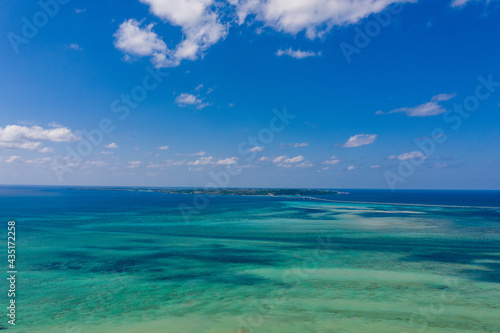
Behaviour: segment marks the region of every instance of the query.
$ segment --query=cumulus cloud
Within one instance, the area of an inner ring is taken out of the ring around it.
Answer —
[[[14,155],[7,158],[0,158],[1,161],[7,163],[19,162],[23,161],[23,158],[20,156]]]
[[[264,149],[265,148],[260,146],[256,146],[248,150],[251,152],[262,152]]]
[[[179,107],[194,106],[198,109],[202,109],[210,104],[206,103],[205,103],[195,95],[187,93],[183,93],[176,97],[175,102]]]
[[[288,145],[292,147],[294,148],[305,147],[309,146],[309,143],[308,142],[305,142],[301,143],[292,143]]]
[[[15,125],[8,125],[4,128],[0,127],[0,148],[21,149],[28,149],[33,150],[41,147],[42,143],[41,141],[62,142],[70,142],[79,140],[80,136],[74,133],[69,129],[65,127],[59,127],[51,129],[45,129],[39,126],[34,126],[30,127]]]
[[[40,149],[39,152],[44,153],[49,153],[54,151],[54,149],[49,147],[44,147]]]
[[[203,156],[207,154],[205,151],[199,151],[201,152],[192,153],[188,154],[180,153],[174,154],[177,156]]]
[[[205,151],[201,151],[199,152],[190,154],[190,156],[202,156],[206,155],[206,152]]]
[[[215,164],[220,165],[231,165],[236,164],[238,159],[236,157],[232,157],[230,158],[222,159],[217,161]]]
[[[78,45],[80,44],[74,43],[72,43],[66,46],[69,48],[77,51],[84,50]]]
[[[451,7],[463,7],[467,4],[473,1],[480,2],[484,2],[488,3],[492,0],[452,0],[451,5]]]
[[[100,160],[96,160],[92,161],[86,161],[84,164],[84,166],[91,167],[91,166],[95,166],[99,167],[108,166],[109,164],[108,162]]]
[[[323,162],[320,163],[323,164],[334,165],[339,163],[340,161],[340,159],[336,156],[331,156],[333,157],[329,157],[331,158]]]
[[[371,144],[377,139],[378,135],[374,134],[359,134],[349,138],[345,143],[341,145],[342,147],[351,148]]]
[[[180,27],[184,38],[172,50],[168,49],[163,41],[152,29],[152,24],[141,27],[141,23],[133,19],[129,19],[122,24],[115,35],[115,44],[117,48],[127,53],[140,56],[151,56],[154,64],[158,67],[169,67],[178,66],[183,59],[195,60],[202,55],[204,51],[227,35],[227,27],[221,23],[217,14],[213,10],[216,0],[139,0],[144,4],[149,5],[151,13],[174,26]]]
[[[59,123],[52,121],[53,122],[49,122],[48,125],[50,127],[54,127],[56,128],[61,127],[65,127],[63,126]]]
[[[412,151],[412,152],[400,154],[401,155],[394,155],[388,156],[388,159],[409,160],[412,159],[426,159],[427,157],[420,151]]]
[[[308,38],[313,39],[324,35],[336,26],[343,26],[356,23],[374,13],[378,13],[386,9],[389,5],[416,2],[416,0],[279,0],[193,0],[139,0],[149,6],[150,12],[163,21],[181,29],[182,39],[171,49],[167,48],[166,44],[153,30],[153,25],[143,25],[135,19],[129,19],[122,23],[115,35],[115,46],[127,54],[139,56],[149,56],[154,64],[158,67],[169,67],[178,66],[183,59],[193,60],[202,57],[205,51],[210,47],[226,37],[228,33],[229,23],[236,14],[237,23],[241,25],[250,17],[253,22],[260,22],[263,26],[268,27],[280,32],[295,35],[303,30]],[[310,51],[288,49],[278,51],[277,55],[288,55],[299,59],[320,54]]]
[[[163,150],[168,150],[170,148],[167,144],[166,146],[161,146],[156,149]]]
[[[235,5],[239,23],[243,24],[248,16],[252,16],[257,21],[263,22],[265,26],[271,27],[278,31],[288,33],[294,35],[304,30],[307,37],[311,39],[322,36],[329,31],[335,26],[342,26],[359,22],[362,19],[367,17],[371,14],[380,12],[387,8],[390,4],[413,2],[417,0],[302,0],[228,0],[231,4]]]
[[[163,41],[153,30],[154,24],[144,25],[140,22],[134,19],[130,19],[123,22],[119,27],[118,31],[114,34],[115,40],[114,44],[116,48],[127,54],[135,56],[148,56],[159,57],[168,52],[167,46]]]
[[[111,143],[105,146],[106,148],[113,149],[117,149],[119,148],[118,144],[117,144],[114,142]]]
[[[232,165],[237,163],[238,159],[237,157],[233,157],[224,159],[216,159],[212,156],[207,156],[209,157],[201,157],[200,159],[193,161],[187,163],[187,165],[193,165],[197,166],[204,165]]]
[[[357,168],[353,165],[349,165],[351,166],[348,166],[347,170],[351,171],[356,169]]]
[[[306,168],[313,167],[314,165],[314,164],[308,161],[305,161],[301,163],[296,165],[297,168]]]
[[[127,168],[136,168],[140,166],[142,162],[140,161],[129,161],[127,164]]]
[[[53,160],[49,157],[44,157],[46,158],[38,158],[30,160],[26,160],[25,163],[30,164],[46,164],[52,161]]]
[[[34,159],[30,159],[26,160],[22,157],[20,156],[14,155],[7,158],[1,158],[0,156],[0,162],[12,164],[10,163],[17,163],[36,164],[41,165],[46,164],[51,162],[53,160],[49,157],[47,157],[41,158],[41,157]]]
[[[304,161],[305,157],[301,155],[291,158],[285,155],[272,159],[272,161],[276,166],[280,167],[284,167],[289,168],[287,167],[292,167],[293,164],[298,163]]]
[[[310,57],[314,57],[322,54],[320,53],[322,52],[315,53],[317,52],[309,51],[301,51],[300,49],[296,50],[294,50],[291,48],[285,49],[287,50],[279,49],[276,53],[276,55],[280,57],[284,55],[292,57],[296,59],[301,59]]]
[[[378,111],[376,113],[377,115],[399,113],[406,113],[407,116],[412,117],[420,117],[435,116],[446,112],[446,109],[439,103],[444,101],[448,101],[456,96],[456,94],[440,94],[433,97],[430,102],[425,103],[414,107],[404,107],[393,110],[388,112]]]

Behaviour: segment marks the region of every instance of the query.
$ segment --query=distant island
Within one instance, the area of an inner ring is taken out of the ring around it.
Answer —
[[[333,190],[315,189],[248,189],[226,188],[196,188],[190,189],[148,188],[76,188],[78,189],[82,189],[124,191],[143,191],[163,193],[174,194],[193,194],[216,195],[254,196],[301,196],[324,195],[333,195],[341,193]]]

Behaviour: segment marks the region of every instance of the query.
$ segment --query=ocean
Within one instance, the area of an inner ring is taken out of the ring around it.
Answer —
[[[0,186],[0,225],[4,224],[4,236],[0,238],[3,266],[7,278],[7,221],[16,222],[16,326],[8,324],[8,282],[5,278],[1,299],[4,313],[0,328],[15,332],[186,332],[234,333],[315,332],[500,332],[500,191],[418,191],[342,190],[342,194],[320,197],[325,200],[277,197],[205,196],[160,193],[145,191],[46,187]]]

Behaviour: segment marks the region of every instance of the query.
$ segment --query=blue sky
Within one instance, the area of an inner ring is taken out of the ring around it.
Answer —
[[[179,186],[383,188],[499,189],[500,51],[500,1],[405,0],[354,1],[340,0],[155,0],[95,2],[50,0],[42,2],[6,1],[0,14],[0,178],[1,184]]]

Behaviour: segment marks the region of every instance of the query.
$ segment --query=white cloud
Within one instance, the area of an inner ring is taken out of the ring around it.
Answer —
[[[210,104],[206,103],[202,103],[204,102],[193,94],[185,93],[181,93],[175,100],[176,104],[180,107],[192,106],[196,106],[197,109],[202,109]]]
[[[13,155],[15,156],[10,156],[10,157],[6,159],[1,159],[5,162],[8,163],[19,162],[23,161],[23,158],[20,156],[19,156]]]
[[[215,4],[215,0],[140,0],[140,2],[149,5],[151,13],[174,26],[180,27],[183,35],[182,39],[173,50],[169,50],[157,34],[152,31],[153,25],[148,25],[142,28],[139,22],[133,19],[124,22],[115,35],[115,44],[117,48],[129,54],[152,57],[152,62],[158,67],[171,67],[178,66],[183,59],[194,60],[203,55],[204,51],[227,35],[227,27],[221,23],[219,17],[212,9]]]
[[[186,93],[182,93],[177,97],[175,101],[179,106],[192,105],[201,103],[201,100],[200,100],[195,96],[191,94]]]
[[[46,164],[52,161],[53,160],[49,157],[39,158],[28,160],[26,160],[20,156],[14,155],[7,158],[1,158],[0,156],[0,162],[11,163],[17,163],[38,164]]]
[[[79,51],[82,50],[84,50],[76,43],[72,43],[66,46],[68,47],[68,48]]]
[[[109,165],[109,163],[105,161],[100,160],[96,160],[94,161],[86,161],[84,164],[84,165],[89,166],[96,166],[101,167]]]
[[[30,127],[15,125],[8,125],[4,128],[0,127],[0,148],[23,149],[28,149],[33,150],[41,147],[41,141],[62,142],[67,142],[76,141],[81,138],[66,127],[60,127],[52,129],[44,129],[39,126],[34,126]]]
[[[114,142],[113,142],[109,144],[104,147],[111,149],[116,149],[120,147]]]
[[[435,168],[444,168],[449,166],[445,163],[437,163],[432,166]]]
[[[205,151],[201,151],[196,153],[190,154],[190,156],[202,156],[206,155],[206,152]]]
[[[413,151],[409,153],[405,153],[398,155],[394,155],[388,156],[388,159],[408,160],[413,159],[426,159],[427,157],[420,151]]]
[[[49,122],[48,125],[49,127],[53,127],[57,128],[59,127],[63,127],[62,125],[56,122],[52,121],[53,122]]]
[[[349,138],[348,141],[343,144],[342,143],[342,147],[350,148],[355,147],[371,144],[377,139],[378,135],[374,134],[370,135],[371,134],[359,134]]]
[[[54,151],[54,149],[49,147],[44,147],[40,149],[39,148],[39,152],[44,153],[49,153]]]
[[[435,116],[446,112],[446,110],[439,102],[447,101],[451,99],[457,95],[455,94],[440,94],[433,97],[430,102],[425,103],[414,107],[404,107],[400,108],[387,112],[377,111],[376,113],[377,115],[399,113],[406,113],[407,116],[412,117],[420,117]]]
[[[308,161],[303,161],[305,162],[296,165],[297,168],[307,168],[315,166],[312,164],[314,163],[312,163]]]
[[[273,163],[296,163],[301,161],[305,159],[304,158],[302,155],[297,156],[293,158],[289,158],[285,155],[277,157],[274,160],[273,158]]]
[[[380,165],[371,165],[370,168],[375,169],[383,167]]]
[[[74,9],[75,13],[79,14],[84,12],[87,10],[85,9]]]
[[[248,16],[252,16],[255,20],[263,22],[265,26],[271,27],[276,30],[294,35],[302,31],[306,31],[306,36],[311,39],[322,36],[329,31],[335,26],[343,26],[359,22],[362,19],[367,17],[371,14],[380,12],[387,8],[390,4],[399,3],[414,2],[417,0],[305,0],[228,0],[231,4],[235,5],[240,24],[244,23]]]
[[[285,50],[279,49],[276,53],[277,56],[281,56],[286,55],[292,57],[296,59],[301,59],[305,58],[318,56],[321,55],[321,52],[315,53],[317,52],[309,51],[301,51],[300,49],[296,50],[292,50],[292,48],[289,48]]]
[[[325,164],[334,165],[339,163],[340,161],[341,160],[337,157],[335,156],[331,156],[329,160],[322,162],[321,163],[321,164]]]
[[[140,161],[129,161],[127,167],[128,168],[135,168],[139,167],[142,162]]]
[[[230,157],[232,158],[227,158],[222,160],[218,160],[215,164],[220,165],[232,165],[237,163],[238,158],[236,157]]]
[[[201,151],[199,152],[188,154],[175,154],[178,156],[188,155],[189,156],[203,156],[207,154],[205,151]]]
[[[346,169],[350,171],[351,171],[356,169],[357,168],[353,165],[351,165]]]
[[[26,149],[33,150],[39,148],[42,144],[39,142],[25,142],[21,143],[17,142],[1,142],[0,140],[0,148],[13,149]]]
[[[152,31],[154,24],[150,24],[142,27],[142,23],[134,19],[130,19],[123,22],[119,27],[118,31],[114,35],[115,39],[114,46],[124,52],[124,53],[136,56],[155,56],[157,57],[168,52],[168,50],[166,45],[154,31]]]
[[[201,152],[191,153],[187,153],[189,154],[183,153],[177,153],[174,155],[179,156],[205,156],[207,153],[204,151],[199,151]]]
[[[45,164],[50,162],[53,160],[49,157],[44,157],[46,158],[38,158],[31,160],[26,160],[25,163],[30,164]]]
[[[163,150],[168,150],[170,148],[167,144],[166,146],[161,146],[156,149]]]
[[[462,7],[471,2],[474,1],[474,0],[452,0],[451,5],[451,7]],[[492,0],[475,0],[477,2],[484,1],[482,2],[486,1],[486,3],[488,3]]]
[[[281,167],[285,167],[287,168],[292,166],[292,164],[298,163],[303,161],[305,159],[304,156],[301,155],[291,158],[285,155],[274,158],[272,161],[276,166]]]
[[[202,165],[229,165],[236,164],[238,159],[237,157],[233,157],[224,159],[216,159],[212,156],[207,156],[209,157],[201,157],[200,159],[193,161],[187,163],[187,165],[197,165],[195,166]]]
[[[264,149],[265,148],[260,146],[256,146],[248,150],[251,152],[262,152]]]
[[[243,24],[249,16],[254,21],[261,22],[263,26],[272,28],[277,31],[294,35],[300,32],[305,31],[307,37],[311,39],[322,36],[336,26],[344,26],[357,23],[371,14],[381,12],[392,4],[412,3],[418,0],[230,0],[226,1],[214,0],[139,0],[143,3],[149,5],[150,12],[163,21],[180,28],[182,34],[182,38],[173,49],[168,49],[163,41],[153,30],[152,24],[141,27],[141,22],[131,19],[124,22],[115,34],[115,46],[127,54],[142,56],[150,56],[153,63],[158,67],[169,67],[178,66],[183,59],[194,60],[202,56],[207,49],[227,36],[229,25],[225,23],[233,20],[233,9],[236,13],[238,24]],[[288,49],[278,51],[278,55],[287,55],[299,58],[303,58],[320,54],[315,52]],[[227,2],[233,7],[228,7]],[[256,30],[262,30],[261,26]]]
[[[309,146],[309,143],[307,142],[303,142],[305,143],[293,143],[288,145],[295,148],[301,147],[305,147]]]
[[[459,7],[464,5],[471,0],[452,0],[451,6],[454,7]]]

